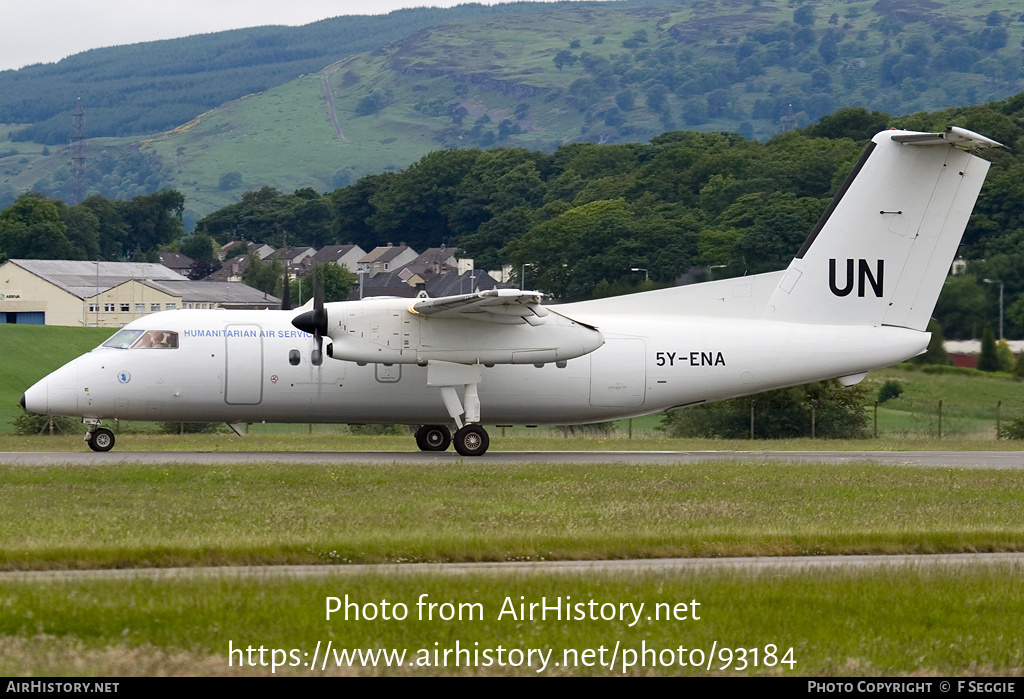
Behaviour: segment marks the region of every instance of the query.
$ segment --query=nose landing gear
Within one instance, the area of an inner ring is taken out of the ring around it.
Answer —
[[[85,436],[85,440],[91,449],[98,452],[105,452],[110,450],[114,447],[115,439],[113,432],[105,428],[99,427],[99,421],[87,422],[89,426]]]

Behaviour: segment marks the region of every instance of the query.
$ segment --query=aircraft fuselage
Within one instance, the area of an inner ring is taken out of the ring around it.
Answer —
[[[297,311],[180,311],[153,314],[124,328],[177,334],[177,347],[97,348],[53,373],[25,392],[26,409],[42,413],[76,415],[94,419],[207,422],[279,422],[443,424],[450,420],[438,389],[427,385],[427,368],[412,364],[358,363],[326,358],[318,368],[309,361],[313,337],[291,326]],[[929,334],[904,328],[838,325],[827,329],[819,325],[697,317],[641,319],[596,315],[579,318],[600,328],[606,343],[589,355],[540,365],[484,365],[479,390],[482,424],[574,424],[624,418],[821,379],[853,375],[902,360],[925,350]]]

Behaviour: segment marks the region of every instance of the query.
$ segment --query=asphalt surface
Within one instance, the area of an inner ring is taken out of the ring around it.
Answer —
[[[642,559],[582,561],[381,564],[377,565],[271,566],[241,566],[97,570],[17,571],[0,573],[0,582],[19,581],[149,579],[154,580],[173,580],[203,578],[277,579],[281,578],[316,579],[339,576],[355,576],[371,574],[389,577],[411,575],[551,575],[577,575],[615,573],[644,573],[673,574],[690,571],[704,572],[725,571],[750,574],[768,572],[846,571],[880,569],[904,569],[908,570],[973,568],[984,565],[1010,565],[1024,570],[1024,553],[960,553],[956,554],[921,555],[913,554],[846,556]]]
[[[149,452],[114,451],[99,454],[84,450],[80,452],[0,452],[0,465],[42,466],[58,464],[81,465],[144,464],[164,465],[185,464],[232,464],[266,462],[316,464],[392,464],[457,465],[464,462],[516,465],[530,463],[565,464],[598,464],[621,463],[631,465],[700,463],[717,461],[748,462],[848,464],[853,463],[872,463],[892,466],[949,467],[980,469],[1024,469],[1024,451],[687,451],[555,451],[533,452],[526,451],[490,452],[480,457],[463,457],[453,452]]]

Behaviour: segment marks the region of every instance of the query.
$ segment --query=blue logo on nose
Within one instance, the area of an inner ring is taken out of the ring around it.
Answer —
[[[131,379],[131,375],[128,371],[123,371],[118,374],[118,379],[120,383],[125,384],[129,383]]]

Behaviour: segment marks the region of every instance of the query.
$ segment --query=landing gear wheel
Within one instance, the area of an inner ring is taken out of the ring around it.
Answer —
[[[443,451],[447,450],[451,443],[452,439],[450,431],[446,425],[423,425],[417,431],[415,435],[417,445],[421,451]]]
[[[115,442],[114,434],[108,429],[104,428],[99,428],[89,434],[87,442],[89,446],[93,451],[104,452],[111,450]]]
[[[481,426],[477,424],[468,424],[458,430],[455,434],[453,439],[456,451],[463,456],[478,456],[482,455],[487,451],[489,444],[489,438],[485,429]]]

